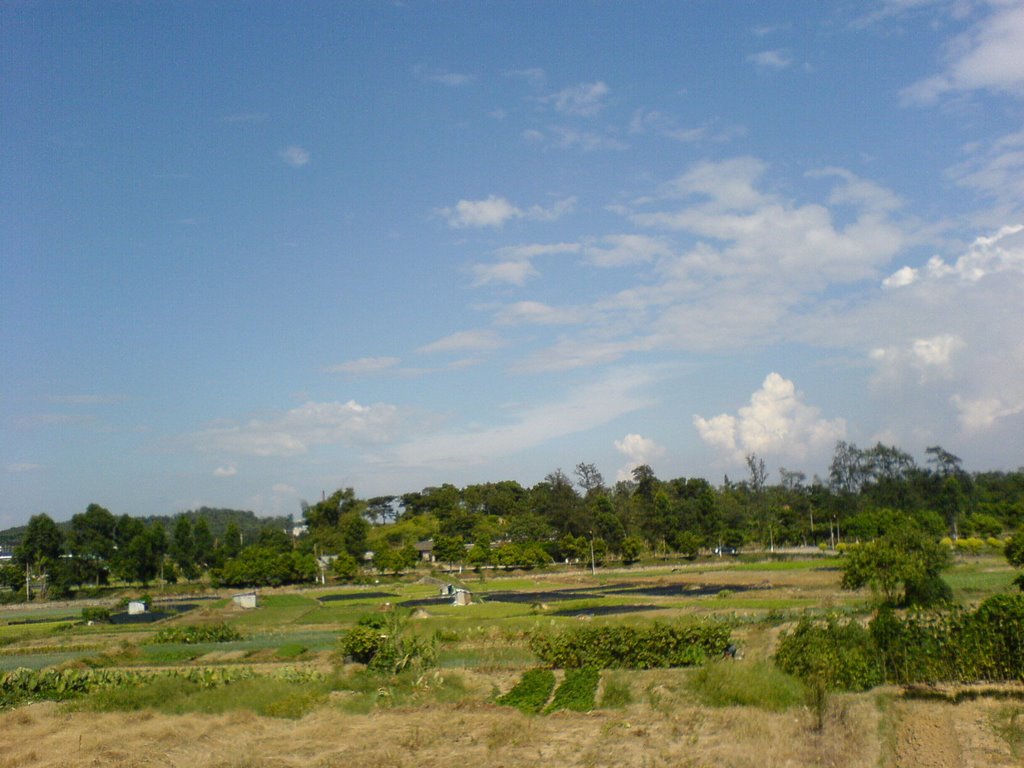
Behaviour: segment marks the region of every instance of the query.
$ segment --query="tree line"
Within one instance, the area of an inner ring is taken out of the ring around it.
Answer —
[[[879,443],[869,448],[838,442],[826,479],[781,467],[776,482],[770,482],[763,458],[748,455],[746,476],[715,486],[702,478],[659,479],[649,465],[636,466],[628,480],[608,484],[594,464],[578,463],[571,477],[559,468],[531,488],[509,480],[456,487],[449,483],[399,495],[359,498],[352,488],[341,489],[314,504],[301,504],[304,533],[294,538],[278,521],[247,537],[233,520],[214,530],[204,515],[179,515],[168,530],[162,521],[115,516],[95,503],[72,519],[64,531],[44,514],[32,517],[14,553],[20,585],[28,574],[46,574],[52,588],[103,584],[112,578],[145,584],[157,578],[190,580],[205,574],[223,584],[283,583],[316,579],[318,556],[327,556],[338,578],[355,579],[372,551],[372,567],[382,572],[407,570],[421,557],[415,544],[431,539],[436,561],[477,566],[532,567],[555,561],[598,564],[611,559],[628,563],[645,554],[693,557],[706,550],[731,551],[799,545],[838,548],[850,542],[871,541],[909,527],[931,540],[970,541],[997,547],[1024,523],[1024,467],[1010,472],[967,472],[961,459],[940,446],[928,446],[923,467],[901,449]],[[10,566],[4,579],[15,581]]]

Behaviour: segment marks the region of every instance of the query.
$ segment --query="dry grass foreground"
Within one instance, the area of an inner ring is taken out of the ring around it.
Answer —
[[[1020,765],[1007,744],[994,734],[991,724],[1000,702],[982,699],[958,704],[897,700],[880,709],[873,694],[836,698],[823,733],[814,732],[809,711],[770,713],[750,708],[654,707],[638,704],[624,710],[528,717],[510,709],[483,704],[380,710],[368,715],[351,715],[326,705],[300,720],[266,718],[243,712],[217,716],[70,712],[53,703],[40,703],[0,714],[0,768],[82,767],[281,768],[377,767],[384,768],[450,768],[454,765],[486,768],[575,767],[579,766],[779,768],[793,766],[936,768],[1012,768]]]

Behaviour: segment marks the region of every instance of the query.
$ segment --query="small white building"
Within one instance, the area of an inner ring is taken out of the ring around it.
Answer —
[[[257,595],[255,591],[232,596],[233,603],[244,609],[255,609],[257,606]]]
[[[128,615],[138,615],[146,613],[146,602],[139,600],[133,600],[128,603]]]

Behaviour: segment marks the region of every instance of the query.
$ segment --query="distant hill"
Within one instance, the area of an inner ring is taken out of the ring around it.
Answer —
[[[220,539],[230,523],[234,522],[241,532],[244,542],[254,541],[262,528],[269,527],[285,530],[290,534],[294,523],[292,516],[258,517],[251,511],[247,511],[219,508],[200,507],[196,510],[190,510],[171,516],[151,516],[139,517],[144,523],[160,522],[170,536],[176,519],[183,516],[194,522],[199,519],[205,519],[215,540]],[[5,552],[9,552],[19,543],[27,530],[27,526],[21,525],[0,531],[0,547]],[[60,529],[66,533],[70,528],[70,520],[57,523]]]

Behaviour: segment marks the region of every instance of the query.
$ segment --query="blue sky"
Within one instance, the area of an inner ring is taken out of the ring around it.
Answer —
[[[512,478],[530,486],[554,469],[594,462],[610,483],[645,462],[662,478],[745,476],[744,455],[754,452],[777,468],[825,474],[835,441],[896,444],[923,460],[925,446],[940,444],[975,470],[1024,465],[1024,23],[1024,3],[992,0],[815,2],[5,3],[0,9],[0,527],[18,524],[41,511],[63,520],[96,501],[118,514],[168,514],[206,504],[285,515],[343,485],[365,496]]]

